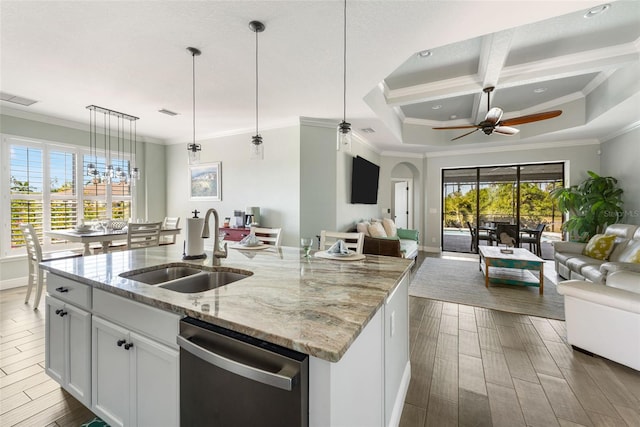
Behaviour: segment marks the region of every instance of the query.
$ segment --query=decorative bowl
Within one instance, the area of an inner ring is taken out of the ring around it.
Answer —
[[[91,226],[86,224],[79,224],[75,226],[75,230],[78,231],[89,231],[91,228]]]
[[[120,230],[124,228],[127,224],[127,222],[125,221],[112,220],[111,223],[111,228],[114,230]]]

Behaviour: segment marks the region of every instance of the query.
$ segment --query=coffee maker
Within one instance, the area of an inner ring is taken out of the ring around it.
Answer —
[[[234,216],[232,226],[234,228],[243,228],[245,225],[245,215],[244,211],[234,210]]]
[[[258,207],[247,207],[246,209],[245,220],[245,225],[247,228],[253,225],[254,226],[258,226],[260,223],[260,208]]]

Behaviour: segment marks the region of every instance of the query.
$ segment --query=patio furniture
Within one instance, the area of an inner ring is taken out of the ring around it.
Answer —
[[[520,229],[520,248],[525,244],[529,244],[529,250],[533,252],[535,249],[535,254],[541,258],[541,237],[546,225],[540,222],[535,229]]]
[[[493,246],[494,237],[491,232],[491,230],[484,229],[485,233],[482,233],[483,229],[478,227],[478,229],[471,225],[469,221],[467,221],[467,225],[470,231],[471,238],[471,242],[470,251],[474,253],[477,253],[479,241],[483,240],[487,241],[490,246]]]

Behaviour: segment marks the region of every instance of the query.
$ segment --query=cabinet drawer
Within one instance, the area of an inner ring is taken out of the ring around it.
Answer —
[[[240,241],[245,237],[250,234],[250,229],[244,228],[220,228],[220,231],[225,233],[225,240],[230,241]]]
[[[93,295],[93,313],[99,315],[131,330],[136,331],[148,337],[152,338],[173,348],[178,349],[176,338],[179,332],[179,321],[181,316],[175,313],[162,310],[115,295],[99,289],[95,289]]]
[[[83,284],[67,278],[50,273],[47,274],[47,291],[50,295],[66,302],[71,303],[79,307],[90,310],[92,301],[92,289],[89,285]]]

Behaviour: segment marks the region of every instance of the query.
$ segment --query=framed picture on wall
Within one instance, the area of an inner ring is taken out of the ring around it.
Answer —
[[[189,192],[190,196],[190,200],[199,201],[221,201],[221,162],[215,162],[213,163],[199,164],[189,166],[189,183],[190,187]]]

